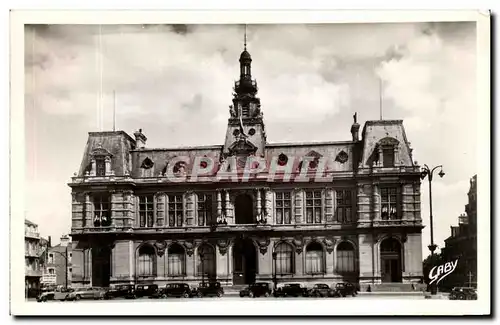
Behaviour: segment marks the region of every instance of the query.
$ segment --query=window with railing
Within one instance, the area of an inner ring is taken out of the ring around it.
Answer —
[[[399,201],[399,189],[396,187],[385,187],[381,189],[381,219],[386,220],[401,219],[398,215]]]
[[[323,206],[322,193],[321,191],[306,191],[306,223],[322,223],[322,210]]]
[[[291,192],[287,191],[282,192],[276,192],[275,202],[276,222],[278,224],[291,224],[292,205]]]
[[[142,227],[153,227],[154,225],[154,196],[152,195],[141,195],[143,196],[139,196],[139,226]]]
[[[182,194],[169,194],[168,197],[168,210],[169,222],[169,226],[173,227],[177,226],[178,227],[182,226],[183,222],[183,198]]]
[[[94,227],[105,227],[111,225],[110,204],[110,199],[109,194],[93,194],[94,214]]]

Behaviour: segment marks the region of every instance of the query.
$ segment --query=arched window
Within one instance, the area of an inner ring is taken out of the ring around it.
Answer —
[[[276,254],[276,274],[294,274],[294,263],[293,248],[290,244],[282,242],[276,246],[275,250]]]
[[[213,247],[207,244],[204,244],[198,248],[198,275],[201,276],[202,274],[208,278],[216,277],[215,251]]]
[[[154,248],[149,245],[144,245],[139,249],[138,266],[138,276],[154,276],[156,272],[155,267],[155,252]]]
[[[181,245],[174,243],[168,249],[168,274],[171,276],[178,276],[185,275],[185,250]]]
[[[337,266],[336,268],[338,273],[350,273],[355,272],[355,250],[352,244],[348,242],[341,242],[337,247],[336,257],[337,261]]]
[[[306,252],[306,273],[311,274],[324,273],[324,258],[323,247],[318,242],[313,242],[307,245]]]

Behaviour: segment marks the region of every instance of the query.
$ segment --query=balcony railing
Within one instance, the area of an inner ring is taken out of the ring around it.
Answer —
[[[37,232],[33,232],[25,231],[25,237],[38,239],[40,238],[40,234]]]

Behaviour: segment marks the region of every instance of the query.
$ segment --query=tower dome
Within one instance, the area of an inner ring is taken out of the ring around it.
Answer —
[[[245,49],[241,54],[240,57],[240,62],[245,61],[252,61],[250,53]]]

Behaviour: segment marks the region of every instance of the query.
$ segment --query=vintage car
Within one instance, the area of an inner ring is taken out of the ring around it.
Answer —
[[[338,296],[345,297],[349,295],[353,296],[354,297],[357,295],[358,291],[357,287],[353,284],[348,282],[343,282],[341,283],[337,283],[335,286],[335,294],[333,295]]]
[[[308,295],[307,288],[301,286],[300,284],[296,283],[292,283],[290,284],[285,284],[284,286],[280,287],[274,292],[274,296],[277,297],[300,297],[298,296],[307,297]]]
[[[262,296],[267,297],[273,292],[270,288],[269,283],[262,282],[258,282],[256,283],[250,284],[248,287],[240,291],[239,296],[243,297],[247,296],[251,298],[254,297],[258,297]]]
[[[131,291],[134,291],[134,285],[119,285],[113,287],[109,289],[105,292],[104,299],[110,299],[129,296]]]
[[[101,299],[105,299],[106,290],[102,288],[90,287],[85,287],[83,288],[78,288],[73,291],[74,292],[69,293],[66,299],[72,301],[76,300],[77,301],[81,299],[95,299],[93,300]]]
[[[449,295],[449,299],[452,300],[477,300],[477,293],[475,288],[469,287],[454,287],[451,291]]]
[[[132,288],[125,294],[125,298],[132,299],[134,299],[142,297],[148,297],[156,292],[157,288],[158,290],[158,285],[154,284],[149,284],[151,285],[138,285],[134,288]]]
[[[74,290],[70,288],[57,288],[59,289],[45,291],[40,294],[37,298],[38,303],[39,302],[45,302],[50,300],[54,300],[63,301],[68,300],[67,298],[69,294]]]
[[[151,299],[157,299],[166,298],[165,289],[166,288],[161,288],[157,287],[155,291],[147,297],[149,297]]]
[[[193,296],[193,292],[187,283],[171,283],[167,284],[164,290],[166,298],[167,297],[179,297],[188,298]]]
[[[223,287],[221,286],[220,282],[211,282],[205,283],[207,282],[203,283],[200,283],[198,287],[192,290],[191,295],[192,296],[196,296],[202,298],[200,297],[213,296],[222,297],[224,293]]]
[[[331,288],[326,284],[315,284],[312,288],[308,290],[308,296],[313,297],[331,297],[335,296],[335,290]]]

